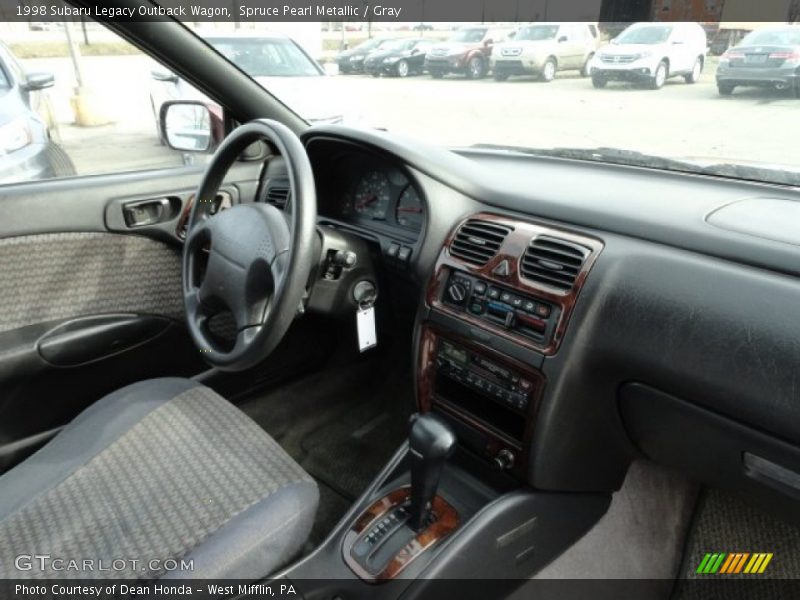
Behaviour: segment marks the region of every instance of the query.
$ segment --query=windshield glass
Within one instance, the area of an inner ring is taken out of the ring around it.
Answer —
[[[781,45],[800,46],[800,27],[790,29],[788,28],[783,29],[756,31],[749,34],[742,40],[742,45]]]
[[[251,76],[314,74],[314,60],[326,74],[300,85],[299,79],[274,77],[262,84],[308,123],[340,123],[356,127],[383,129],[443,147],[491,147],[493,151],[512,151],[703,173],[800,185],[800,160],[795,147],[800,134],[800,121],[796,117],[800,99],[799,61],[790,47],[745,60],[724,53],[742,42],[784,46],[800,40],[800,27],[771,23],[624,23],[487,22],[485,27],[459,23],[374,23],[332,22],[256,23],[237,30],[234,24],[217,24],[221,39],[210,43]],[[374,50],[403,50],[422,40],[419,52],[370,62],[348,50],[370,41]],[[561,39],[566,43],[553,43],[551,60],[513,41]],[[277,33],[283,41],[251,39],[261,30]],[[442,47],[444,42],[466,42],[464,46]],[[305,49],[309,60],[288,39]],[[726,40],[709,48],[709,40]],[[657,54],[654,44],[663,44]]]
[[[313,62],[290,40],[275,38],[212,38],[208,41],[215,49],[245,72],[252,77],[301,76],[315,76],[320,74]]]
[[[558,31],[558,26],[531,26],[529,27],[523,27],[514,38],[514,40],[525,40],[534,41],[554,39]]]
[[[379,46],[385,42],[385,40],[381,40],[377,38],[373,38],[365,41],[357,45],[354,49],[361,51],[373,49]]]
[[[672,30],[672,27],[666,26],[647,26],[628,29],[617,38],[618,44],[660,44],[666,42]]]
[[[476,43],[481,41],[485,34],[486,30],[482,29],[465,29],[454,33],[448,41],[460,43]]]
[[[411,49],[415,44],[417,40],[394,40],[381,45],[380,50],[383,51],[401,51]]]

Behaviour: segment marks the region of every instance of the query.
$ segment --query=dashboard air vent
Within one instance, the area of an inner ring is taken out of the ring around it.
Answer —
[[[548,236],[538,236],[531,241],[523,257],[521,265],[521,273],[527,279],[553,287],[560,290],[570,290],[573,286],[584,263],[591,251],[583,246]]]
[[[506,237],[513,228],[507,226],[475,219],[470,219],[460,227],[450,247],[451,254],[473,265],[483,266],[496,255]]]
[[[290,187],[288,182],[282,181],[271,182],[267,187],[265,198],[266,202],[275,206],[281,209],[285,208],[290,196]]]

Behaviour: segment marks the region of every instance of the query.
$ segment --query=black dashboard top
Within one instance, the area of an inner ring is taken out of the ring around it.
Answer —
[[[705,220],[708,215],[722,206],[749,198],[764,197],[800,201],[800,190],[777,185],[650,169],[546,157],[492,150],[468,149],[453,151],[382,131],[356,129],[336,125],[311,127],[304,135],[306,142],[324,139],[357,144],[376,153],[388,156],[470,198],[490,207],[597,230],[639,238],[785,273],[800,275],[800,248],[794,245],[756,238],[714,227]]]

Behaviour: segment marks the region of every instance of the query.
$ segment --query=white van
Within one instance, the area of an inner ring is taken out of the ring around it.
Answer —
[[[633,23],[610,43],[599,50],[590,62],[589,69],[593,84],[597,88],[605,87],[608,81],[616,80],[642,82],[654,89],[660,89],[668,78],[682,75],[687,83],[695,83],[699,78],[704,65],[707,49],[706,31],[698,24],[689,22],[661,23]]]

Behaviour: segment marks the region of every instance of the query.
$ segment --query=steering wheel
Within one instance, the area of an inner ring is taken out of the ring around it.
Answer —
[[[303,144],[291,130],[279,122],[263,119],[243,124],[232,132],[218,147],[205,171],[189,216],[182,263],[182,286],[187,321],[190,334],[206,361],[216,368],[232,371],[247,369],[266,358],[282,339],[301,306],[314,258],[317,202],[313,172]],[[249,145],[258,141],[267,141],[273,144],[284,158],[289,178],[292,202],[289,215],[271,205],[259,202],[239,204],[212,216],[211,209],[218,191],[231,165]],[[224,310],[230,310],[236,325],[236,338],[231,347],[221,347],[209,330],[209,319]]]

